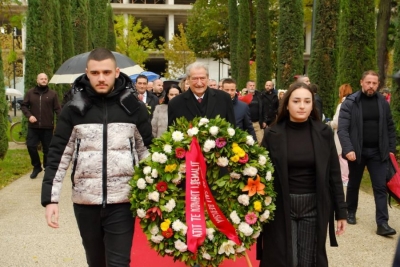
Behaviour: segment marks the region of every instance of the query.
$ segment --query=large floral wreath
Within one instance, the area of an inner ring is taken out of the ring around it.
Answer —
[[[217,266],[226,258],[233,259],[237,256],[244,256],[246,250],[254,244],[262,229],[262,225],[273,218],[275,194],[272,183],[273,168],[266,150],[256,144],[252,136],[246,132],[232,126],[223,119],[218,117],[214,119],[196,118],[190,123],[184,118],[178,119],[176,124],[160,137],[154,140],[150,150],[151,155],[136,167],[134,176],[130,183],[132,187],[131,203],[134,215],[140,218],[140,224],[151,246],[162,256],[170,256],[191,266],[197,263],[203,266]],[[195,163],[196,159],[201,163]]]

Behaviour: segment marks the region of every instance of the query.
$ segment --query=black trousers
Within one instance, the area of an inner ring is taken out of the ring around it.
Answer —
[[[42,145],[43,157],[43,167],[45,168],[47,165],[47,156],[49,149],[49,148],[53,134],[53,129],[44,129],[32,128],[28,128],[27,141],[26,141],[28,152],[30,156],[31,160],[31,163],[34,168],[35,169],[39,169],[41,168],[41,164],[40,157],[38,151],[38,147],[39,141]]]
[[[291,219],[292,236],[293,258],[293,267],[307,267],[316,266],[316,236],[317,224],[316,193],[311,193],[309,194],[290,194],[290,199],[291,209],[290,213]]]
[[[134,218],[130,210],[130,203],[123,203],[121,204],[112,204],[108,205],[104,208],[100,205],[84,205],[74,204],[74,211],[81,237],[83,245],[85,249],[87,261],[89,267],[130,267],[130,257],[134,227]]]
[[[376,216],[376,223],[379,225],[383,223],[387,223],[389,218],[387,203],[387,190],[386,185],[388,161],[382,161],[380,155],[379,148],[364,148],[362,152],[361,160],[360,164],[355,161],[348,161],[349,171],[349,180],[347,190],[346,200],[348,208],[348,212],[352,212],[354,213],[357,211],[360,185],[365,168],[367,167],[370,177],[372,185],[375,202]]]

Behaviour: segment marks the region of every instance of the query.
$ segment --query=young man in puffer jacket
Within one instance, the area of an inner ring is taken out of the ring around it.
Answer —
[[[48,156],[48,163],[42,185],[42,204],[46,209],[45,216],[49,226],[55,228],[59,227],[58,221],[59,211],[58,205],[62,183],[70,162],[73,161],[71,178],[72,182],[72,198],[75,215],[85,251],[88,265],[93,267],[108,266],[129,266],[130,260],[130,253],[134,228],[134,219],[130,210],[130,204],[129,200],[130,188],[129,182],[134,172],[134,167],[142,159],[148,156],[147,146],[151,143],[152,136],[147,109],[133,94],[131,81],[128,76],[120,72],[116,65],[115,57],[109,50],[102,48],[97,48],[88,55],[86,74],[78,77],[73,86],[72,98],[64,107],[59,118]]]

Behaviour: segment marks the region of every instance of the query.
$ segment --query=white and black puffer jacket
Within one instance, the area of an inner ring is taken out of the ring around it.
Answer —
[[[134,167],[142,159],[148,156],[148,151],[143,141],[151,139],[151,126],[149,122],[149,117],[146,107],[132,93],[129,87],[128,77],[120,76],[117,81],[114,90],[106,96],[99,95],[91,88],[87,76],[83,75],[77,79],[74,85],[75,91],[71,100],[64,107],[59,118],[48,154],[48,163],[43,181],[41,202],[44,207],[50,203],[59,203],[62,182],[70,163],[72,162],[72,171],[71,175],[72,187],[72,201],[77,204],[92,205],[103,205],[129,202],[130,187],[129,182],[134,172]]]

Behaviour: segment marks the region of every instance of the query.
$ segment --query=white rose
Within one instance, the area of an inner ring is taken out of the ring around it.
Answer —
[[[264,166],[265,165],[267,161],[265,156],[261,155],[260,154],[258,161],[258,163],[262,166]]]
[[[236,248],[236,253],[241,253],[245,251],[247,249],[243,246],[245,245],[243,243],[240,247]]]
[[[267,181],[270,181],[272,177],[271,171],[268,171],[265,178],[266,178]]]
[[[168,159],[168,158],[165,154],[161,153],[159,153],[159,161],[158,162],[162,164],[164,164]]]
[[[207,238],[212,241],[214,239],[214,235],[215,229],[211,228],[207,228],[206,230]]]
[[[213,148],[215,148],[215,142],[216,141],[212,140],[209,139],[205,141],[203,151],[208,152]]]
[[[211,257],[207,252],[203,252],[202,257],[207,260],[210,260],[211,258]]]
[[[186,173],[186,164],[185,163],[181,163],[179,167],[179,172],[182,173]]]
[[[238,216],[236,211],[232,211],[230,215],[230,217],[233,223],[235,224],[239,224],[241,220],[240,220],[239,216]]]
[[[169,249],[165,249],[165,253],[170,254],[174,252],[174,250]]]
[[[152,235],[151,237],[151,241],[155,243],[159,243],[165,238],[161,235]]]
[[[157,225],[155,225],[150,229],[150,233],[153,235],[157,235],[159,233],[159,229]]]
[[[146,215],[146,211],[145,210],[140,208],[141,209],[137,209],[137,216],[140,218],[144,218]]]
[[[141,179],[138,179],[137,183],[137,187],[140,189],[142,189],[142,190],[146,188],[146,184],[147,185],[145,180],[143,178],[139,178]]]
[[[181,173],[178,172],[176,177],[173,179],[172,178],[172,183],[174,183],[176,185],[180,183],[182,179]]]
[[[242,174],[243,172],[243,175],[253,177],[255,177],[258,171],[255,167],[249,166],[251,167],[247,167],[243,170]]]
[[[159,196],[160,196],[159,192],[155,191],[152,192],[148,194],[150,195],[148,197],[149,199],[154,201],[155,202],[159,202]]]
[[[192,137],[193,136],[197,135],[199,131],[200,130],[196,127],[192,127],[194,128],[191,128],[187,130],[187,134]]]
[[[173,222],[172,225],[173,230],[177,232],[183,229],[184,225],[180,220],[177,220]]]
[[[258,218],[260,218],[260,222],[263,222],[269,218],[270,212],[271,211],[267,210]]]
[[[144,166],[143,173],[146,175],[151,173],[151,167],[150,166],[146,166],[145,168]]]
[[[159,162],[160,158],[159,154],[160,155],[158,152],[154,152],[152,155],[152,161],[155,162]],[[151,168],[150,171],[149,173],[151,173]]]
[[[243,205],[246,206],[250,205],[249,204],[249,196],[245,194],[243,194],[238,197],[238,202]]]
[[[240,223],[238,228],[240,232],[241,232],[246,236],[251,236],[253,234],[253,230],[247,223],[243,222]]]
[[[237,173],[233,172],[231,174],[230,172],[230,177],[234,179],[238,179],[241,178],[241,175]]]
[[[234,250],[235,243],[231,240],[226,241],[228,242],[223,242],[223,243],[219,249],[218,252],[218,254],[223,254],[225,253],[228,257],[231,254],[235,254],[235,248]]]
[[[231,137],[235,135],[235,130],[232,128],[228,128],[227,131],[229,136]]]
[[[226,167],[227,166],[229,162],[228,158],[224,157],[219,157],[217,161],[217,165],[222,167]]]
[[[253,239],[257,239],[260,235],[261,231],[256,231],[258,232],[255,232],[252,236]]]
[[[187,245],[185,243],[178,239],[177,241],[176,239],[175,243],[174,241],[175,247],[178,251],[183,252],[187,251]]]
[[[183,140],[184,138],[184,136],[182,132],[178,131],[174,131],[172,134],[172,139],[177,142],[179,142]]]
[[[147,183],[151,184],[154,182],[154,178],[153,180],[150,176],[146,176],[145,179]]]
[[[170,212],[175,208],[176,204],[175,200],[174,199],[170,199],[165,206],[164,206],[167,212]]]
[[[165,145],[164,145],[163,149],[165,153],[170,154],[172,151],[172,146],[167,144]]]
[[[200,119],[200,120],[198,125],[201,126],[209,123],[209,120],[207,118],[204,118]]]
[[[254,145],[255,142],[253,137],[251,135],[247,135],[249,136],[246,136],[246,144],[251,146]]]
[[[185,235],[186,235],[188,227],[184,224],[182,226],[182,234]]]
[[[151,175],[153,178],[157,178],[158,176],[158,171],[155,169],[153,169],[151,173]]]
[[[219,130],[220,129],[216,126],[212,126],[211,128],[210,126],[209,132],[212,136],[216,136],[218,134]]]
[[[272,202],[272,198],[269,196],[267,196],[266,195],[265,200],[264,202],[266,206],[270,205]]]

